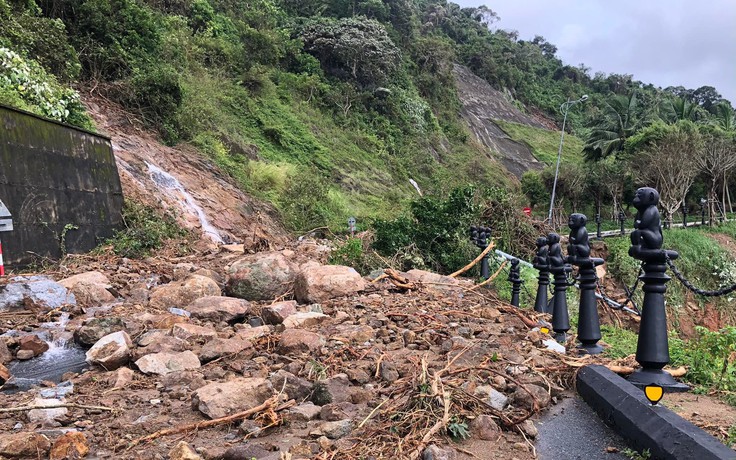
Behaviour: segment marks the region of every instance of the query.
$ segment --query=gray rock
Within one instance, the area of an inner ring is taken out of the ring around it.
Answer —
[[[493,441],[497,440],[500,434],[500,429],[494,419],[488,415],[483,414],[476,417],[470,424],[471,435],[481,440],[489,441]]]
[[[297,401],[302,401],[306,399],[312,394],[313,384],[307,380],[297,376],[284,370],[280,370],[268,378],[275,390],[280,391],[283,389],[290,399],[294,399]]]
[[[349,419],[344,420],[328,422],[323,423],[320,427],[320,431],[329,439],[338,439],[343,437],[349,434],[352,430],[353,426],[353,422]]]
[[[422,460],[456,460],[456,451],[451,449],[443,449],[435,445],[429,445],[422,453]]]
[[[327,315],[315,312],[299,312],[294,314],[293,314],[284,319],[283,324],[285,328],[301,328],[319,325],[330,317]]]
[[[119,331],[103,337],[90,348],[86,354],[86,359],[89,363],[99,365],[108,371],[116,369],[128,363],[131,356],[130,350],[132,346],[131,340],[128,334],[124,331]]]
[[[477,396],[486,399],[490,406],[499,411],[504,409],[508,404],[509,398],[504,394],[498,391],[490,385],[484,385],[476,388],[475,392],[475,396]]]
[[[232,264],[228,272],[228,279],[226,285],[226,292],[232,296],[248,300],[271,300],[284,295],[291,291],[296,277],[296,269],[282,252],[261,252],[244,258]]]
[[[521,387],[517,388],[512,395],[513,403],[519,406],[531,409],[534,401],[536,399],[539,409],[543,409],[549,405],[551,401],[551,397],[547,390],[535,384],[526,384],[524,386],[528,391]]]
[[[209,417],[214,419],[252,408],[261,404],[273,395],[273,388],[268,380],[260,378],[238,378],[222,383],[212,383],[204,386],[195,391],[192,400],[192,406]]]
[[[68,291],[65,287],[44,276],[17,276],[10,279],[6,286],[0,292],[0,312],[12,309],[24,309],[25,302],[29,301],[33,304],[49,310],[58,308],[65,304],[76,304],[76,300],[73,294]]]
[[[77,343],[86,347],[90,347],[103,337],[114,332],[125,330],[125,324],[122,318],[116,317],[105,317],[103,318],[93,318],[87,321],[79,328],[74,333],[74,338]]]
[[[242,339],[236,335],[234,338],[228,339],[217,338],[210,340],[204,345],[199,353],[199,357],[202,362],[208,362],[223,356],[235,354],[252,347],[251,341]]]
[[[194,369],[201,367],[200,361],[193,352],[188,350],[180,353],[155,353],[146,355],[134,362],[141,372],[148,374],[152,374],[165,375],[172,372]]]
[[[306,421],[310,421],[315,419],[319,417],[321,412],[321,408],[315,405],[311,402],[307,402],[291,408],[289,411],[294,419],[299,420]]]
[[[33,358],[35,353],[31,350],[19,350],[16,354],[16,358],[19,360],[28,360]]]

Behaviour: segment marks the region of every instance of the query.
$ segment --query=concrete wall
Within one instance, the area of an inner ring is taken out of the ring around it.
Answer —
[[[101,240],[110,236],[122,222],[121,211],[123,200],[121,185],[109,138],[41,118],[31,114],[0,105],[0,197],[13,215],[14,231],[0,233],[5,264],[10,266],[26,264],[38,258],[29,252],[42,256],[57,258],[62,255],[62,244],[69,253],[86,252],[98,245]]]

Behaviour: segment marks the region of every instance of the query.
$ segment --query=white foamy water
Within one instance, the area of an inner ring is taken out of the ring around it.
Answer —
[[[205,213],[195,200],[186,190],[178,180],[170,174],[155,165],[146,162],[151,178],[158,186],[170,191],[179,193],[169,193],[169,195],[177,199],[184,208],[196,214],[199,219],[203,232],[216,243],[222,244],[224,243],[217,229],[210,224]]]

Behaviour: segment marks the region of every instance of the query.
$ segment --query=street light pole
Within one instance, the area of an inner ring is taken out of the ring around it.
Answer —
[[[560,106],[560,111],[564,112],[563,122],[557,160],[552,192],[548,217],[548,221],[552,224],[552,218],[556,189],[563,146],[567,115],[571,106],[577,103],[586,101],[588,99],[588,95],[583,95],[580,99],[572,101],[568,98],[568,100]]]

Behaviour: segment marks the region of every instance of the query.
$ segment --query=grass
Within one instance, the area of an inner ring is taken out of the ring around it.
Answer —
[[[560,131],[552,131],[520,124],[499,120],[494,121],[514,140],[528,145],[537,159],[547,165],[553,165],[556,163],[560,140]],[[583,159],[582,152],[584,144],[582,140],[570,134],[566,134],[563,143],[562,161],[572,163],[582,163]]]

